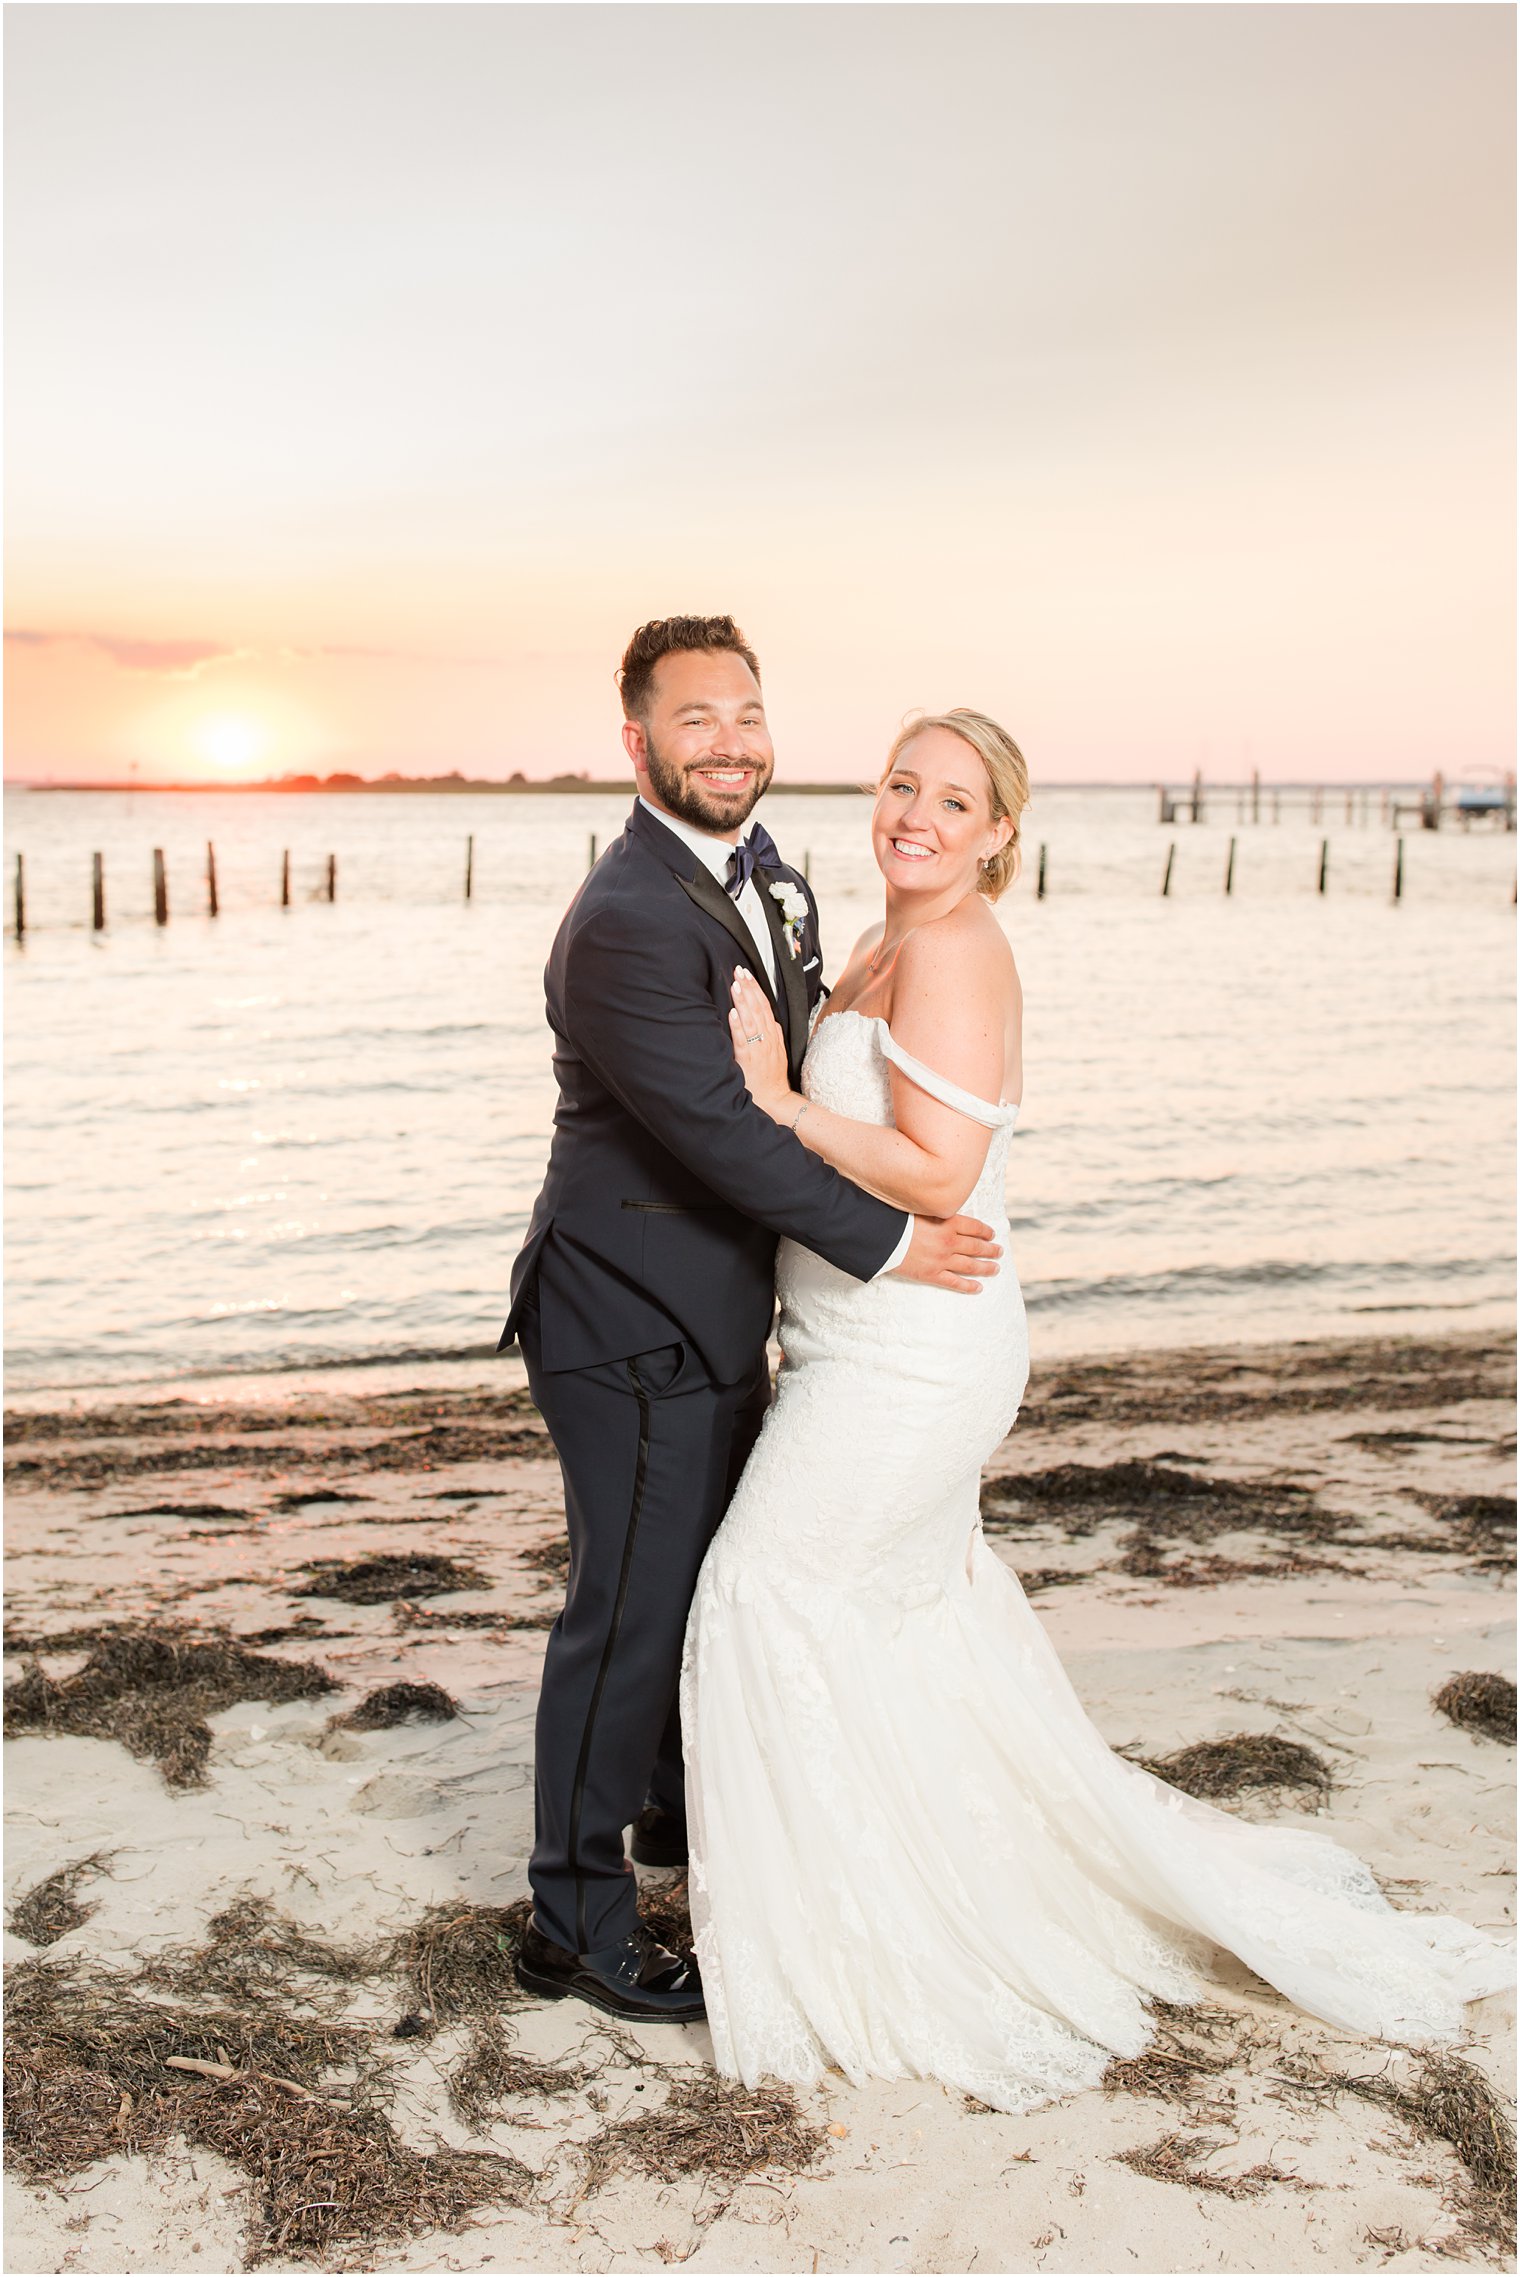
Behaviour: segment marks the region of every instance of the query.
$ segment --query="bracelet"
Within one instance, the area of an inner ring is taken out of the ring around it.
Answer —
[[[800,1108],[791,1125],[787,1126],[794,1135],[797,1131],[799,1126],[811,1103],[808,1099],[804,1099]]]

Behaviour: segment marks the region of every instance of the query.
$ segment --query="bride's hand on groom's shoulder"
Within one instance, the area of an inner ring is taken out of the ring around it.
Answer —
[[[767,997],[747,969],[741,966],[736,970],[732,986],[733,1003],[728,1020],[736,1059],[747,1087],[757,1105],[779,1122],[790,1122],[798,1104],[789,1084],[784,1036]]]

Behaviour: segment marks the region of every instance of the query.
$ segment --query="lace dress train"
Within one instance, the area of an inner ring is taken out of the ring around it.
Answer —
[[[883,1022],[844,1012],[819,1021],[804,1069],[807,1094],[858,1120],[891,1121],[890,1065],[992,1130],[988,1159],[965,1209],[998,1227],[1004,1270],[973,1299],[888,1280],[862,1285],[790,1243],[778,1258],[783,1363],[776,1401],[697,1582],[680,1685],[688,1774],[692,1913],[717,2065],[728,2076],[808,2083],[833,2064],[853,2078],[933,2076],[1013,2112],[1096,2082],[1112,2054],[1137,2055],[1151,2036],[1147,2001],[1196,1999],[1217,1946],[1235,1954],[1301,2008],[1352,2031],[1412,2041],[1450,2037],[1467,2002],[1512,1981],[1509,1949],[1454,1919],[1393,1912],[1357,1857],[1311,1828],[1248,1824],[1181,1794],[1112,1753],[1088,1718],[1017,1581],[981,1538],[978,1514],[980,1471],[1013,1422],[1028,1371],[1024,1308],[1009,1256],[1003,1177],[1016,1110],[975,1099],[903,1052]]]

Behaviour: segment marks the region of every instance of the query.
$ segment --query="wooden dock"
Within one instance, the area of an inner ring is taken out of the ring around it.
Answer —
[[[1516,777],[1512,771],[1495,780],[1449,785],[1443,772],[1437,771],[1427,784],[1263,784],[1258,770],[1244,783],[1205,783],[1199,771],[1185,787],[1158,783],[1158,822],[1164,826],[1205,822],[1211,814],[1240,823],[1277,823],[1297,813],[1316,825],[1340,819],[1348,826],[1369,826],[1373,821],[1396,832],[1411,825],[1431,832],[1446,826],[1516,830]]]

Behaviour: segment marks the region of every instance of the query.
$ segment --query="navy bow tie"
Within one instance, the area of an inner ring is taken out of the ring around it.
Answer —
[[[763,826],[754,824],[744,839],[737,844],[731,857],[731,874],[726,882],[726,892],[736,899],[748,883],[756,867],[779,868],[781,859],[777,847]]]

